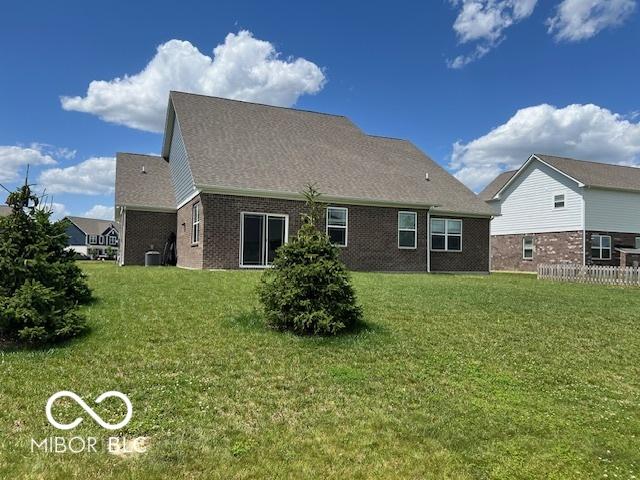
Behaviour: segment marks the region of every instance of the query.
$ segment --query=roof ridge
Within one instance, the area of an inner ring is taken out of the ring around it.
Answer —
[[[287,107],[263,103],[229,98],[211,95],[175,90],[170,90],[170,95],[174,93],[182,94],[186,95],[197,96],[222,100],[241,103],[261,106],[280,109],[302,112],[335,117],[344,118],[351,121],[346,115],[329,113],[306,109]]]
[[[152,154],[148,154],[132,152],[131,152],[120,151],[116,152],[116,155],[120,154],[133,155],[140,156],[144,156],[156,158],[160,158],[164,159],[165,158],[160,155]]]
[[[365,133],[366,137],[381,138],[393,140],[396,140],[405,142],[409,142],[409,140],[404,138],[396,137],[394,137],[383,135],[369,134]]]

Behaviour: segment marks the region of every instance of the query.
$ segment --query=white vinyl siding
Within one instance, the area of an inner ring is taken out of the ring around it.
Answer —
[[[176,203],[179,204],[186,200],[194,191],[194,182],[188,160],[186,149],[184,145],[179,124],[176,117],[174,121],[173,131],[169,156],[169,163],[175,195],[176,195]]]
[[[613,232],[640,233],[640,193],[609,190],[605,190],[593,188],[585,190],[586,212],[586,230]]]
[[[519,234],[564,231],[574,231],[583,229],[583,202],[581,188],[572,180],[534,159],[526,168],[502,194],[498,202],[500,215],[491,220],[491,234],[495,235],[508,234]],[[554,208],[554,200],[560,195],[564,195],[564,207]]]

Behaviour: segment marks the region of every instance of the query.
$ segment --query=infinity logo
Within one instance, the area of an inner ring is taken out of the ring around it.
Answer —
[[[106,422],[90,407],[78,395],[71,391],[60,391],[50,396],[47,402],[45,411],[48,421],[55,427],[61,430],[70,430],[76,427],[84,420],[80,416],[70,423],[64,424],[57,422],[53,417],[51,412],[54,402],[60,398],[64,397],[68,397],[72,399],[78,404],[102,427],[109,430],[117,430],[127,425],[132,417],[133,411],[132,403],[127,396],[120,392],[116,391],[108,391],[103,393],[96,398],[95,402],[100,403],[107,398],[116,397],[122,400],[125,404],[127,408],[127,413],[124,420],[116,424],[111,424]]]

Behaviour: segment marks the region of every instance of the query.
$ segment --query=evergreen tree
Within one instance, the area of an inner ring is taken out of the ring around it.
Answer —
[[[84,275],[74,261],[74,253],[66,249],[68,238],[66,233],[67,221],[50,222],[51,210],[40,205],[40,199],[33,193],[26,179],[25,184],[9,195],[6,203],[11,207],[11,214],[0,218],[0,337],[31,343],[40,343],[64,339],[77,335],[86,328],[85,319],[77,313],[77,307],[92,298]]]
[[[332,245],[327,235],[316,228],[320,218],[321,207],[318,202],[319,194],[313,186],[309,185],[305,194],[307,205],[307,213],[303,215],[303,224],[292,241],[278,248],[272,267],[264,272],[259,289],[259,296],[264,308],[268,323],[275,328],[292,331],[299,334],[308,334],[331,335],[352,327],[362,319],[362,311],[357,302],[346,268],[339,258],[340,252],[336,246]]]

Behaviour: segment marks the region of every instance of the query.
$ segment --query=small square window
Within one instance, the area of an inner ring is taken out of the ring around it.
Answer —
[[[458,252],[462,251],[462,220],[458,219],[444,219],[432,218],[430,223],[431,229],[431,250],[436,251],[441,251]]]
[[[563,194],[556,194],[558,195],[554,195],[554,208],[564,208],[565,206],[565,195]]]
[[[611,260],[611,237],[606,235],[601,235],[593,234],[591,240],[591,253],[592,259],[597,260]]]

